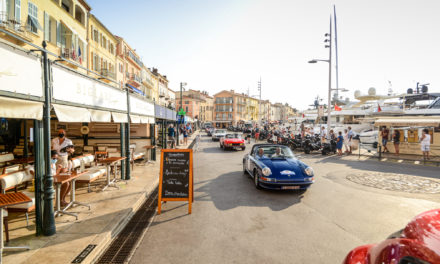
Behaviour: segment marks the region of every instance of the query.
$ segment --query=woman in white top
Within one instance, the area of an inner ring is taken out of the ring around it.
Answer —
[[[350,152],[350,148],[348,134],[348,130],[346,129],[344,129],[343,144],[345,149],[345,153],[349,153]]]
[[[429,155],[430,147],[431,137],[427,128],[425,128],[424,130],[423,128],[422,136],[420,140],[421,144],[421,150],[423,153],[424,160],[425,159],[429,160]]]

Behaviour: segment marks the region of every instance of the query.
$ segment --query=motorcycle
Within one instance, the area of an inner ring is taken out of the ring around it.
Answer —
[[[329,143],[323,143],[322,145],[322,149],[321,151],[322,155],[327,155],[329,153],[333,152],[335,155],[337,151],[336,146],[336,141],[335,139],[331,139]]]
[[[307,135],[309,136],[306,136],[303,142],[303,147],[305,154],[310,154],[311,151],[316,151],[321,149],[321,145],[319,136],[313,136]]]

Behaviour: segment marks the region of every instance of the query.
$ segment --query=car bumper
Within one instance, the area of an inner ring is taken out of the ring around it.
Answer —
[[[271,182],[265,181],[260,179],[259,184],[260,182],[260,186],[267,189],[278,190],[283,190],[283,187],[298,186],[299,186],[299,189],[302,190],[309,188],[314,182],[315,181],[305,181],[301,182],[297,181],[287,182]]]

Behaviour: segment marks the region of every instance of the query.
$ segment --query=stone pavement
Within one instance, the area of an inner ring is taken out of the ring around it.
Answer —
[[[31,250],[27,251],[6,251],[3,255],[3,263],[12,263],[16,264],[23,263],[70,263],[89,245],[97,245],[81,263],[93,263],[106,248],[114,237],[120,232],[158,184],[160,161],[160,149],[157,149],[157,161],[148,163],[141,162],[135,164],[131,179],[127,181],[118,181],[119,190],[111,187],[103,191],[99,190],[104,184],[104,179],[97,182],[89,194],[86,187],[77,188],[76,195],[77,200],[91,205],[91,211],[87,207],[77,206],[67,211],[78,213],[78,220],[71,216],[65,215],[55,218],[57,231],[55,235],[48,237],[43,236],[35,237],[35,227],[33,215],[31,215],[29,227],[26,227],[26,222],[21,218],[10,221],[10,241],[6,246],[14,246],[23,245],[30,246]],[[195,132],[188,140],[189,144],[199,132]],[[184,149],[187,146],[179,146]]]

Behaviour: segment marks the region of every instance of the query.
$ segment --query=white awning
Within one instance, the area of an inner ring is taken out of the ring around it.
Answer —
[[[89,110],[91,114],[91,121],[94,122],[111,122],[111,112],[105,111],[96,110],[92,109],[89,109]]]
[[[111,112],[114,124],[115,123],[127,123],[128,121],[128,119],[127,114],[121,113]]]
[[[151,124],[155,124],[155,122],[156,122],[154,117],[149,117],[149,123]]]
[[[376,120],[374,125],[377,126],[410,126],[408,127],[415,126],[432,126],[436,127],[440,126],[440,117],[433,117],[425,118],[419,117],[417,118],[401,118],[403,119],[395,118],[385,118]]]
[[[38,102],[19,99],[15,99],[6,97],[0,97],[0,117],[7,118],[30,119],[42,120],[43,116],[43,102]]]
[[[91,118],[91,115],[88,109],[84,108],[70,106],[55,104],[53,104],[54,109],[58,119],[61,122],[90,122]]]
[[[140,116],[141,122],[141,123],[145,124],[149,124],[149,117],[144,116]]]
[[[131,123],[141,123],[141,117],[137,115],[133,115],[131,113],[130,116]]]

